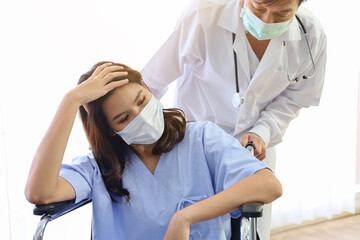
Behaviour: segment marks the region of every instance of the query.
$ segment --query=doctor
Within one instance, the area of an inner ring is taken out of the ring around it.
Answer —
[[[168,39],[142,70],[143,78],[155,96],[159,99],[165,94],[170,83],[178,78],[174,105],[184,110],[189,121],[199,121],[210,120],[238,139],[244,147],[249,141],[255,144],[255,156],[266,163],[270,168],[275,169],[275,145],[281,142],[284,134],[290,122],[297,117],[301,108],[318,105],[323,87],[326,59],[326,36],[320,23],[310,11],[301,6],[302,0],[194,0],[181,17]],[[262,240],[269,239],[270,231],[271,206],[266,206],[263,217],[259,224],[258,232]]]

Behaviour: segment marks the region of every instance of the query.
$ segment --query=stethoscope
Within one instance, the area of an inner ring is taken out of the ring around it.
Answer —
[[[240,95],[238,79],[237,60],[237,55],[235,51],[233,51],[234,55],[235,72],[236,92],[233,96],[232,98],[232,102],[233,106],[237,108],[238,107],[242,104],[243,104],[245,100],[244,96]],[[296,18],[304,35],[311,60],[313,69],[313,73],[309,76],[308,75],[304,75],[303,74],[302,79],[310,79],[314,77],[315,75],[316,70],[314,61],[309,43],[308,39],[307,32],[302,22],[299,17],[295,15]],[[286,70],[287,80],[292,84],[294,84],[298,82],[300,76],[293,78],[290,77],[288,66],[288,55],[286,51]],[[284,41],[283,40],[283,45],[287,50],[286,46],[286,42]],[[233,38],[233,43],[235,40],[235,35],[234,33],[232,34]]]

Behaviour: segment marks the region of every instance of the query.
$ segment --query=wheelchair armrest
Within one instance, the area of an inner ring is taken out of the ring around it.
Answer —
[[[89,203],[93,200],[89,199],[85,199],[81,201],[75,204],[74,205],[74,200],[70,200],[66,201],[47,204],[35,205],[33,212],[34,215],[47,215],[51,217],[51,221],[80,207]]]
[[[40,220],[40,222],[37,227],[33,238],[35,240],[42,240],[47,223],[78,208],[91,202],[93,200],[89,199],[86,199],[74,204],[74,200],[70,200],[61,202],[52,203],[48,204],[36,205],[35,206],[33,211],[34,215],[40,215],[42,216]]]
[[[263,203],[249,203],[242,205],[241,210],[241,216],[249,218],[251,217],[252,218],[262,217],[263,211]]]

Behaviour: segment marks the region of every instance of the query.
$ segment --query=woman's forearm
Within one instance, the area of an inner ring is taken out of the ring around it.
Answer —
[[[227,189],[215,195],[181,210],[176,214],[191,225],[199,222],[206,221],[231,212],[236,210],[243,204],[251,202],[255,202],[270,203],[282,195],[282,188],[280,183],[276,177],[267,169],[263,169],[252,175],[239,181]]]
[[[30,202],[38,203],[47,202],[48,199],[51,199],[56,191],[59,180],[59,173],[63,157],[66,147],[73,125],[80,104],[74,91],[71,91],[66,94],[62,100],[54,117],[37,150],[33,160],[31,166],[25,190],[25,195]]]

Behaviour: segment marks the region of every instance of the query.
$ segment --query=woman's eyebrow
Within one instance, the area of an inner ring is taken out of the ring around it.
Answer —
[[[138,90],[140,91],[138,92],[136,97],[135,98],[134,103],[137,101],[140,96],[142,92],[142,90]]]
[[[113,117],[112,121],[114,121],[123,115],[125,112],[121,112],[123,113],[117,114],[117,115]]]

